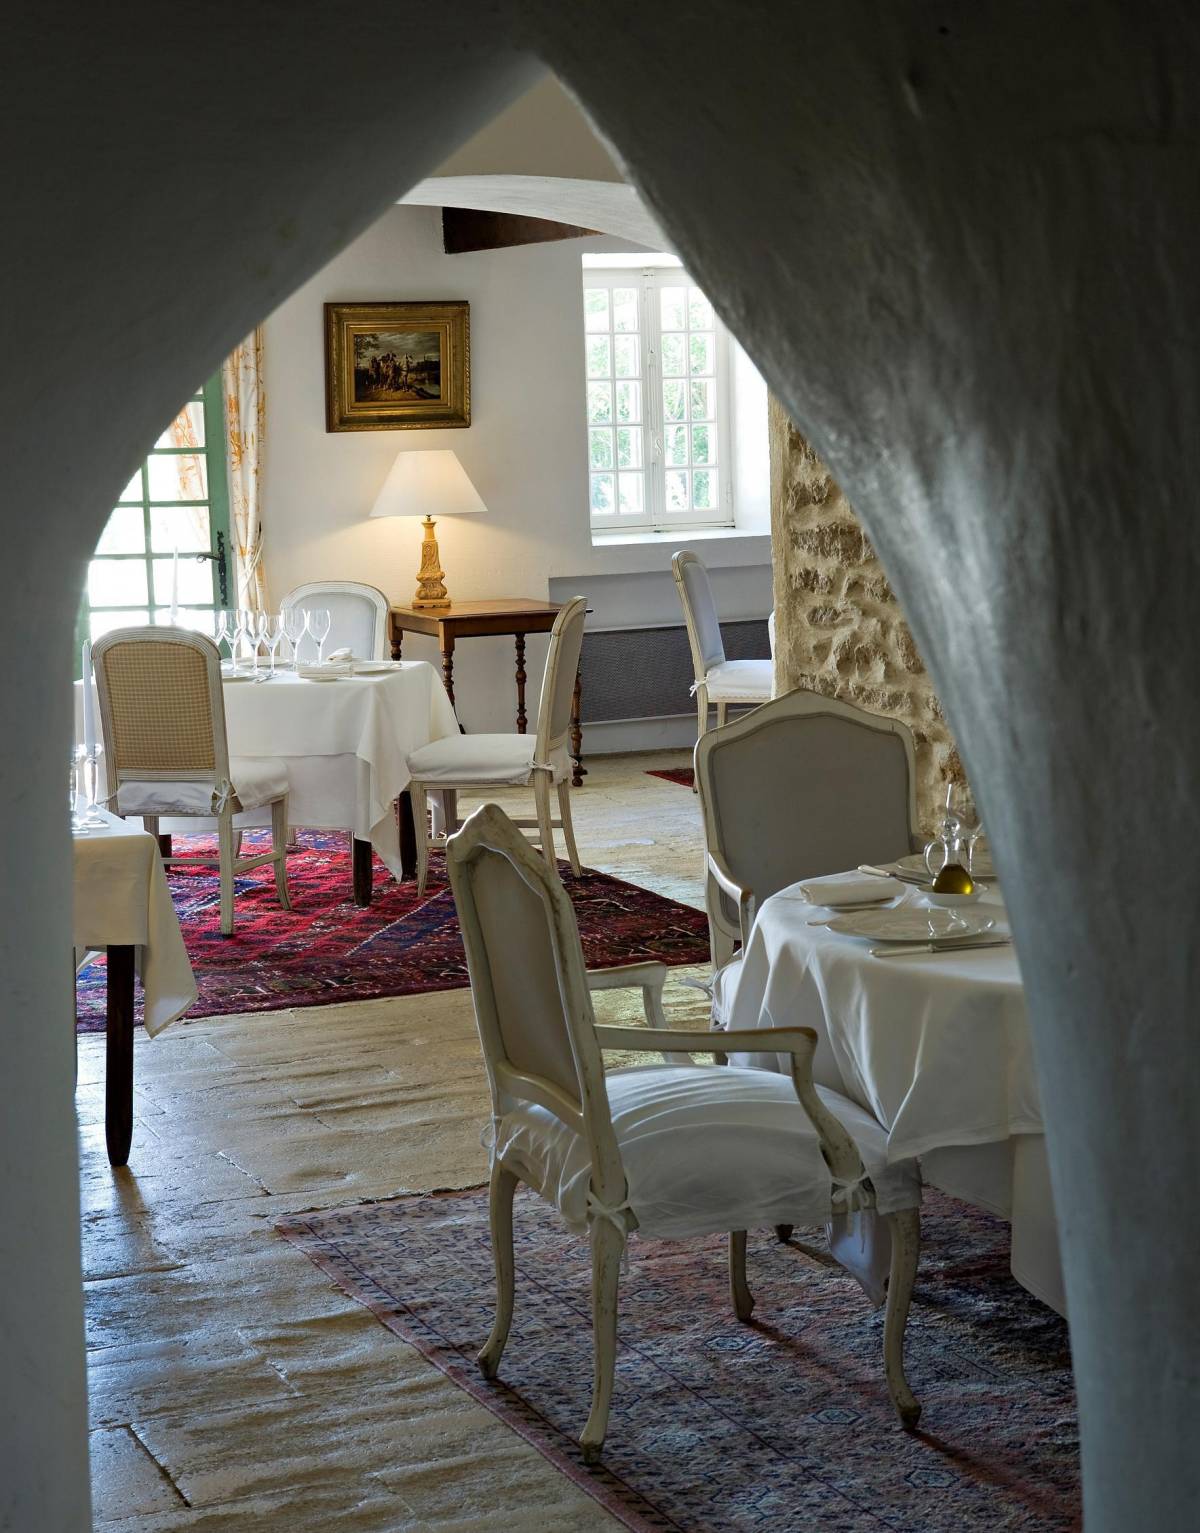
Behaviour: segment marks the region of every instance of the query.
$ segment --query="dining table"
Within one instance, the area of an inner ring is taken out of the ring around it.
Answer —
[[[354,896],[360,906],[371,903],[373,852],[398,880],[413,873],[412,856],[401,846],[407,808],[400,803],[409,783],[407,756],[424,744],[459,733],[459,724],[435,667],[424,661],[377,661],[334,666],[269,669],[264,661],[257,670],[223,668],[222,686],[230,757],[271,757],[283,761],[289,780],[288,823],[299,828],[348,831],[351,835]],[[215,819],[163,817],[159,828],[162,835],[215,831]],[[269,824],[269,808],[238,816],[238,829]],[[82,738],[82,684],[76,683],[77,738]]]
[[[1063,1314],[1065,1301],[1035,1062],[1018,954],[1012,944],[955,948],[953,941],[997,942],[1012,935],[1000,887],[993,880],[973,903],[949,914],[972,928],[935,951],[839,931],[827,924],[842,912],[811,902],[803,882],[781,889],[760,904],[743,953],[715,976],[713,1025],[733,1029],[807,1025],[818,1033],[813,1077],[870,1112],[886,1132],[889,1163],[918,1158],[926,1182],[1005,1219],[1011,1225],[1011,1267],[1018,1282]],[[914,885],[891,884],[892,904],[909,915],[929,912],[930,897]],[[785,1070],[788,1063],[773,1054],[731,1055],[733,1062]]]
[[[98,951],[106,954],[105,1136],[109,1160],[114,1165],[127,1165],[132,1137],[133,1093],[134,974],[142,983],[144,1027],[151,1039],[179,1017],[197,997],[197,987],[170,895],[157,842],[146,831],[102,809],[95,810],[96,826],[73,832],[73,943],[78,967]]]

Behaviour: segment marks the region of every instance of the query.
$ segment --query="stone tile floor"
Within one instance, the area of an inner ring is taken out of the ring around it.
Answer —
[[[103,1036],[79,1039],[78,1097],[95,1520],[106,1533],[359,1530],[363,1533],[457,1533],[496,1528],[568,1533],[618,1524],[517,1437],[352,1302],[272,1228],[283,1213],[424,1189],[473,1185],[487,1176],[479,1137],[488,1102],[467,991],[177,1024],[153,1041],[137,1037],[135,1135],[128,1169],[108,1166],[103,1142]],[[701,904],[702,839],[695,796],[646,773],[647,767],[687,764],[684,752],[594,759],[573,804],[583,861],[688,903]],[[705,1019],[704,1000],[675,973],[666,990],[669,1013],[683,1024]],[[636,995],[598,996],[604,1020],[634,1020]]]

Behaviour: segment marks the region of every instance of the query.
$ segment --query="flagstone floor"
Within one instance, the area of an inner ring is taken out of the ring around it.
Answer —
[[[521,1440],[347,1298],[272,1228],[281,1214],[415,1190],[473,1185],[487,1176],[478,1132],[487,1115],[486,1091],[467,991],[177,1024],[153,1041],[137,1036],[135,1136],[128,1168],[109,1167],[103,1140],[103,1036],[80,1037],[78,1094],[95,1520],[104,1533],[355,1530],[359,1533],[471,1533],[497,1527],[565,1533],[618,1525]],[[576,829],[584,862],[688,903],[701,905],[702,842],[696,797],[683,787],[646,775],[647,767],[686,765],[684,752],[593,759],[586,786],[574,794]],[[675,971],[666,989],[669,1014],[683,1024],[705,1020],[704,998]],[[633,1021],[636,996],[598,996],[604,1020]]]

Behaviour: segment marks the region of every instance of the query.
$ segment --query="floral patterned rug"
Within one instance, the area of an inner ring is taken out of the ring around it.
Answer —
[[[694,784],[694,769],[689,767],[671,768],[649,770],[646,775],[652,775],[690,789]]]
[[[288,875],[293,911],[284,913],[277,901],[269,864],[237,880],[235,935],[225,939],[219,930],[219,887],[216,867],[172,868],[167,876],[200,993],[186,1017],[274,1010],[466,987],[469,983],[453,899],[444,875],[444,856],[434,853],[425,897],[417,899],[415,882],[398,883],[376,858],[373,903],[364,909],[353,904],[347,836],[332,833],[300,832],[301,850],[288,856]],[[655,958],[672,965],[708,962],[709,949],[705,914],[603,873],[587,870],[577,879],[562,862],[559,869],[576,910],[587,966],[597,968]],[[77,1025],[80,1032],[105,1029],[105,964],[100,958],[82,969],[77,981]],[[203,845],[199,838],[178,838],[176,850],[184,854]]]
[[[473,1360],[492,1324],[493,1286],[485,1188],[461,1193],[422,1195],[294,1217],[276,1226],[340,1285],[632,1529],[722,1533],[769,1529],[773,1533],[963,1533],[967,1529],[1057,1533],[1080,1527],[1077,1423],[1066,1325],[1012,1280],[1006,1224],[935,1192],[927,1192],[919,1280],[908,1332],[907,1375],[924,1409],[918,1433],[904,1434],[892,1412],[880,1369],[882,1312],[872,1312],[854,1281],[762,1231],[750,1236],[749,1276],[758,1303],[752,1324],[738,1324],[729,1305],[724,1239],[666,1242],[633,1239],[621,1289],[617,1382],[603,1466],[584,1467],[575,1439],[587,1415],[591,1375],[588,1247],[566,1231],[553,1210],[523,1190],[516,1201],[516,1315],[497,1383],[485,1383]]]

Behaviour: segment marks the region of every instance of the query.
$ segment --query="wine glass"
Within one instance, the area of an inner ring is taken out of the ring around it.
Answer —
[[[233,637],[231,649],[231,656],[233,663],[233,669],[237,671],[239,654],[246,639],[251,616],[250,611],[240,608],[235,610]]]
[[[269,677],[273,678],[275,674],[276,654],[283,636],[281,619],[279,614],[262,614],[262,639],[267,648],[270,660]]]
[[[256,611],[248,613],[249,619],[247,634],[251,648],[252,666],[252,672],[257,680],[259,672],[259,661],[260,647],[263,637],[263,619],[265,614]]]
[[[86,812],[81,823],[86,828],[104,828],[107,823],[98,810],[99,757],[103,748],[97,744],[89,751],[85,752],[83,760],[84,786],[86,805]]]
[[[232,638],[233,626],[229,609],[218,609],[215,615],[214,639],[219,650],[223,643],[230,642]]]
[[[309,630],[318,646],[318,655],[317,663],[320,667],[324,662],[323,656],[325,643],[331,629],[331,612],[327,609],[313,609],[309,614]]]
[[[305,610],[294,605],[285,609],[282,615],[282,623],[283,633],[290,645],[293,668],[299,664],[299,645],[307,628],[307,614]]]
[[[82,747],[73,744],[70,755],[69,796],[70,820],[72,832],[76,834],[86,834],[77,811],[78,778],[80,761],[83,753]]]

